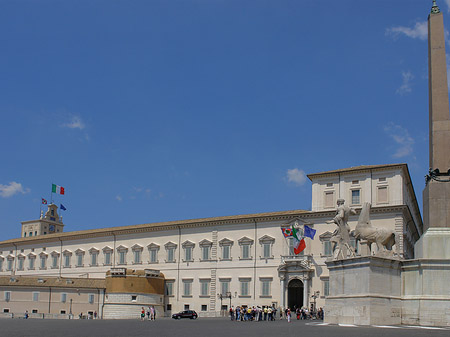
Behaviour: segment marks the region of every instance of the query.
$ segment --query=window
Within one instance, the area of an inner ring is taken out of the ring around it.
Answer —
[[[141,251],[139,250],[134,250],[133,253],[134,258],[133,262],[134,264],[138,264],[142,263],[141,260]]]
[[[39,292],[33,292],[32,295],[33,301],[37,302],[38,300],[39,302]]]
[[[231,280],[229,279],[223,279],[221,280],[220,281],[220,287],[221,293],[222,295],[226,295],[229,291],[230,293],[230,284]]]
[[[52,257],[52,268],[58,268],[58,257],[60,257],[56,254],[53,254]]]
[[[211,252],[212,242],[208,240],[204,239],[199,244],[199,245],[201,249],[201,261],[209,261],[211,258]]]
[[[102,249],[103,253],[104,260],[103,264],[106,265],[112,265],[112,255],[113,249],[107,246]]]
[[[76,260],[77,262],[76,267],[83,267],[84,263],[84,252],[80,250],[79,249],[76,253]]]
[[[184,310],[189,310],[190,309],[190,305],[189,304],[185,304],[184,306]]]
[[[271,295],[271,287],[272,279],[266,278],[268,279],[261,279],[261,296],[266,297],[272,296]]]
[[[71,253],[67,253],[67,251],[64,255],[64,266],[65,268],[69,268],[71,265]]]
[[[18,270],[23,270],[24,268],[24,259],[23,257],[19,257],[18,262]]]
[[[117,248],[118,256],[119,259],[118,262],[119,265],[123,265],[127,264],[127,259],[126,259],[128,248],[124,246],[120,246]]]
[[[324,207],[326,208],[330,208],[334,207],[334,191],[326,191],[324,195]]]
[[[262,250],[261,253],[261,258],[266,259],[273,258],[272,251],[272,247],[275,241],[275,239],[267,235],[265,235],[259,239],[259,241],[261,245]]]
[[[93,248],[89,250],[90,256],[90,266],[98,266],[98,260],[99,250],[94,248]]]
[[[241,246],[242,248],[241,259],[249,259],[251,258],[250,253],[250,248],[251,246],[247,244]]]
[[[166,309],[167,311],[171,311],[172,309],[172,305],[171,304],[167,304]]]
[[[330,240],[324,240],[323,243],[323,255],[326,256],[330,256],[332,255],[331,242]]]
[[[133,254],[133,264],[142,264],[142,255],[143,247],[139,245],[135,244],[137,245],[135,245],[131,247]]]
[[[210,256],[211,246],[205,246],[201,248],[202,250],[202,260],[206,261],[209,260],[210,260]]]
[[[182,246],[184,250],[184,261],[187,262],[193,261],[193,249],[195,246],[195,244],[193,242],[189,241],[185,241],[182,245]]]
[[[4,299],[7,303],[8,302],[11,300],[11,292],[9,291],[5,291],[4,294]]]
[[[174,281],[166,281],[165,284],[165,290],[166,290],[165,292],[166,296],[172,296],[174,295],[173,291]]]
[[[149,262],[152,263],[158,263],[158,253],[160,246],[154,243],[149,244],[147,247],[149,251],[149,258],[150,256]]]
[[[12,258],[8,258],[7,263],[7,271],[12,271],[13,267],[13,264],[14,258],[10,257]]]
[[[377,189],[377,202],[380,203],[388,203],[388,190],[387,186],[379,186]]]
[[[134,302],[138,301],[137,300],[137,295],[132,295],[131,297],[131,301]]]
[[[35,261],[36,257],[34,255],[30,255],[29,258],[29,269],[31,270],[35,268]]]
[[[94,302],[94,294],[89,294],[88,297],[89,304],[93,304]]]
[[[46,269],[46,265],[47,257],[46,255],[41,255],[40,258],[40,269]]]
[[[355,205],[359,205],[360,203],[360,190],[358,189],[356,190],[352,190],[351,193],[352,204]]]
[[[319,240],[322,242],[322,253],[321,255],[325,257],[328,257],[333,255],[332,243],[330,240],[332,236],[332,233],[328,231],[319,236]]]
[[[323,282],[323,295],[325,296],[329,296],[329,279],[324,279]]]
[[[60,314],[66,314],[66,310],[60,310]]]
[[[167,262],[171,263],[176,262],[175,257],[175,251],[177,247],[177,246],[175,243],[169,242],[165,244],[165,248],[167,253],[167,258],[166,262]]]
[[[151,251],[150,249],[150,263],[156,263],[158,262],[157,253],[158,251],[156,249],[152,249]]]
[[[222,259],[225,260],[230,260],[230,248],[232,247],[228,246],[223,246],[222,249]]]
[[[207,311],[208,309],[207,310],[207,305],[201,305],[201,311]]]
[[[200,280],[200,296],[208,296],[209,298],[210,292],[210,281],[209,279],[207,280]]]
[[[167,250],[168,256],[167,261],[170,262],[175,262],[174,254],[175,250],[174,248],[170,248]]]
[[[3,313],[9,313],[10,311],[10,309],[8,308],[4,308],[3,311]]]
[[[192,280],[183,280],[183,296],[187,297],[188,296],[192,296]]]
[[[120,251],[119,254],[119,264],[126,264],[126,251]]]
[[[219,241],[219,246],[221,247],[222,257],[221,255],[221,260],[232,260],[231,253],[231,249],[234,242],[232,240],[225,238]]]
[[[67,299],[67,293],[61,293],[61,301],[62,303],[66,303]]]
[[[250,294],[249,285],[250,287],[251,278],[241,278],[239,279],[240,283],[240,296],[249,296]]]

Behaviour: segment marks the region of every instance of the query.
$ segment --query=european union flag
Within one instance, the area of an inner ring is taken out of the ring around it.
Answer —
[[[315,233],[316,235],[316,230],[309,227],[310,226],[304,225],[304,236],[309,237],[309,238],[314,239]]]
[[[60,209],[65,211],[67,209],[63,206],[65,205],[60,204]]]

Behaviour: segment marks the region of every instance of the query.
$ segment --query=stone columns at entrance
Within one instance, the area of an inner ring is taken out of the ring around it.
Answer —
[[[304,278],[303,281],[304,287],[303,292],[304,290],[303,303],[303,307],[304,305],[307,309],[309,304],[308,298],[309,299],[308,283],[308,279]]]
[[[286,308],[285,298],[286,298],[285,294],[286,290],[286,278],[284,277],[283,276],[280,280],[280,290],[281,288],[280,298],[281,306],[283,309]]]

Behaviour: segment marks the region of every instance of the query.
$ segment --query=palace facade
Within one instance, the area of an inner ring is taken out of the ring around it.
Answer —
[[[168,316],[181,310],[194,309],[201,316],[218,316],[225,313],[232,305],[273,305],[277,307],[312,306],[323,307],[329,290],[328,273],[325,261],[333,255],[331,237],[337,226],[329,222],[335,215],[337,198],[345,199],[347,205],[357,210],[366,202],[372,203],[371,220],[373,226],[394,229],[399,237],[398,250],[402,258],[409,259],[414,257],[414,243],[422,236],[423,224],[406,163],[384,165],[362,166],[307,175],[312,183],[312,210],[296,210],[176,221],[70,232],[63,232],[63,226],[55,205],[49,205],[47,213],[37,220],[22,222],[21,238],[0,242],[0,311],[7,313],[22,313],[26,310],[38,314],[64,315],[69,313],[68,303],[76,299],[77,307],[74,313],[95,311],[102,318],[138,317],[141,306],[154,305],[160,315]],[[306,238],[306,248],[300,256],[293,253],[292,240],[283,236],[282,229],[296,222],[301,226],[306,224],[317,231],[314,239]],[[142,287],[130,286],[134,283],[122,281],[121,286],[108,287],[108,277],[134,277],[163,279],[163,288],[154,285],[154,281],[148,281],[152,290]],[[48,288],[42,287],[45,283],[52,284],[57,295],[49,299]],[[354,230],[358,218],[357,214],[350,218],[349,224]],[[68,287],[67,278],[81,285]],[[353,245],[358,252],[359,244],[354,241]],[[77,297],[80,292],[86,294],[85,298]],[[45,296],[35,294],[44,290]]]

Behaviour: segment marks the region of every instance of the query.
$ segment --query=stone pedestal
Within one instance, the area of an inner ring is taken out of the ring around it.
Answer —
[[[343,324],[370,325],[374,324],[385,325],[396,325],[401,324],[402,301],[401,296],[401,264],[399,260],[370,256],[362,257],[326,262],[329,272],[330,295],[326,298],[325,311],[325,322]]]
[[[402,279],[404,287],[403,296],[402,323],[427,326],[450,326],[450,289],[449,285],[450,275],[450,228],[431,227],[424,234],[415,245],[415,260],[403,261]]]

